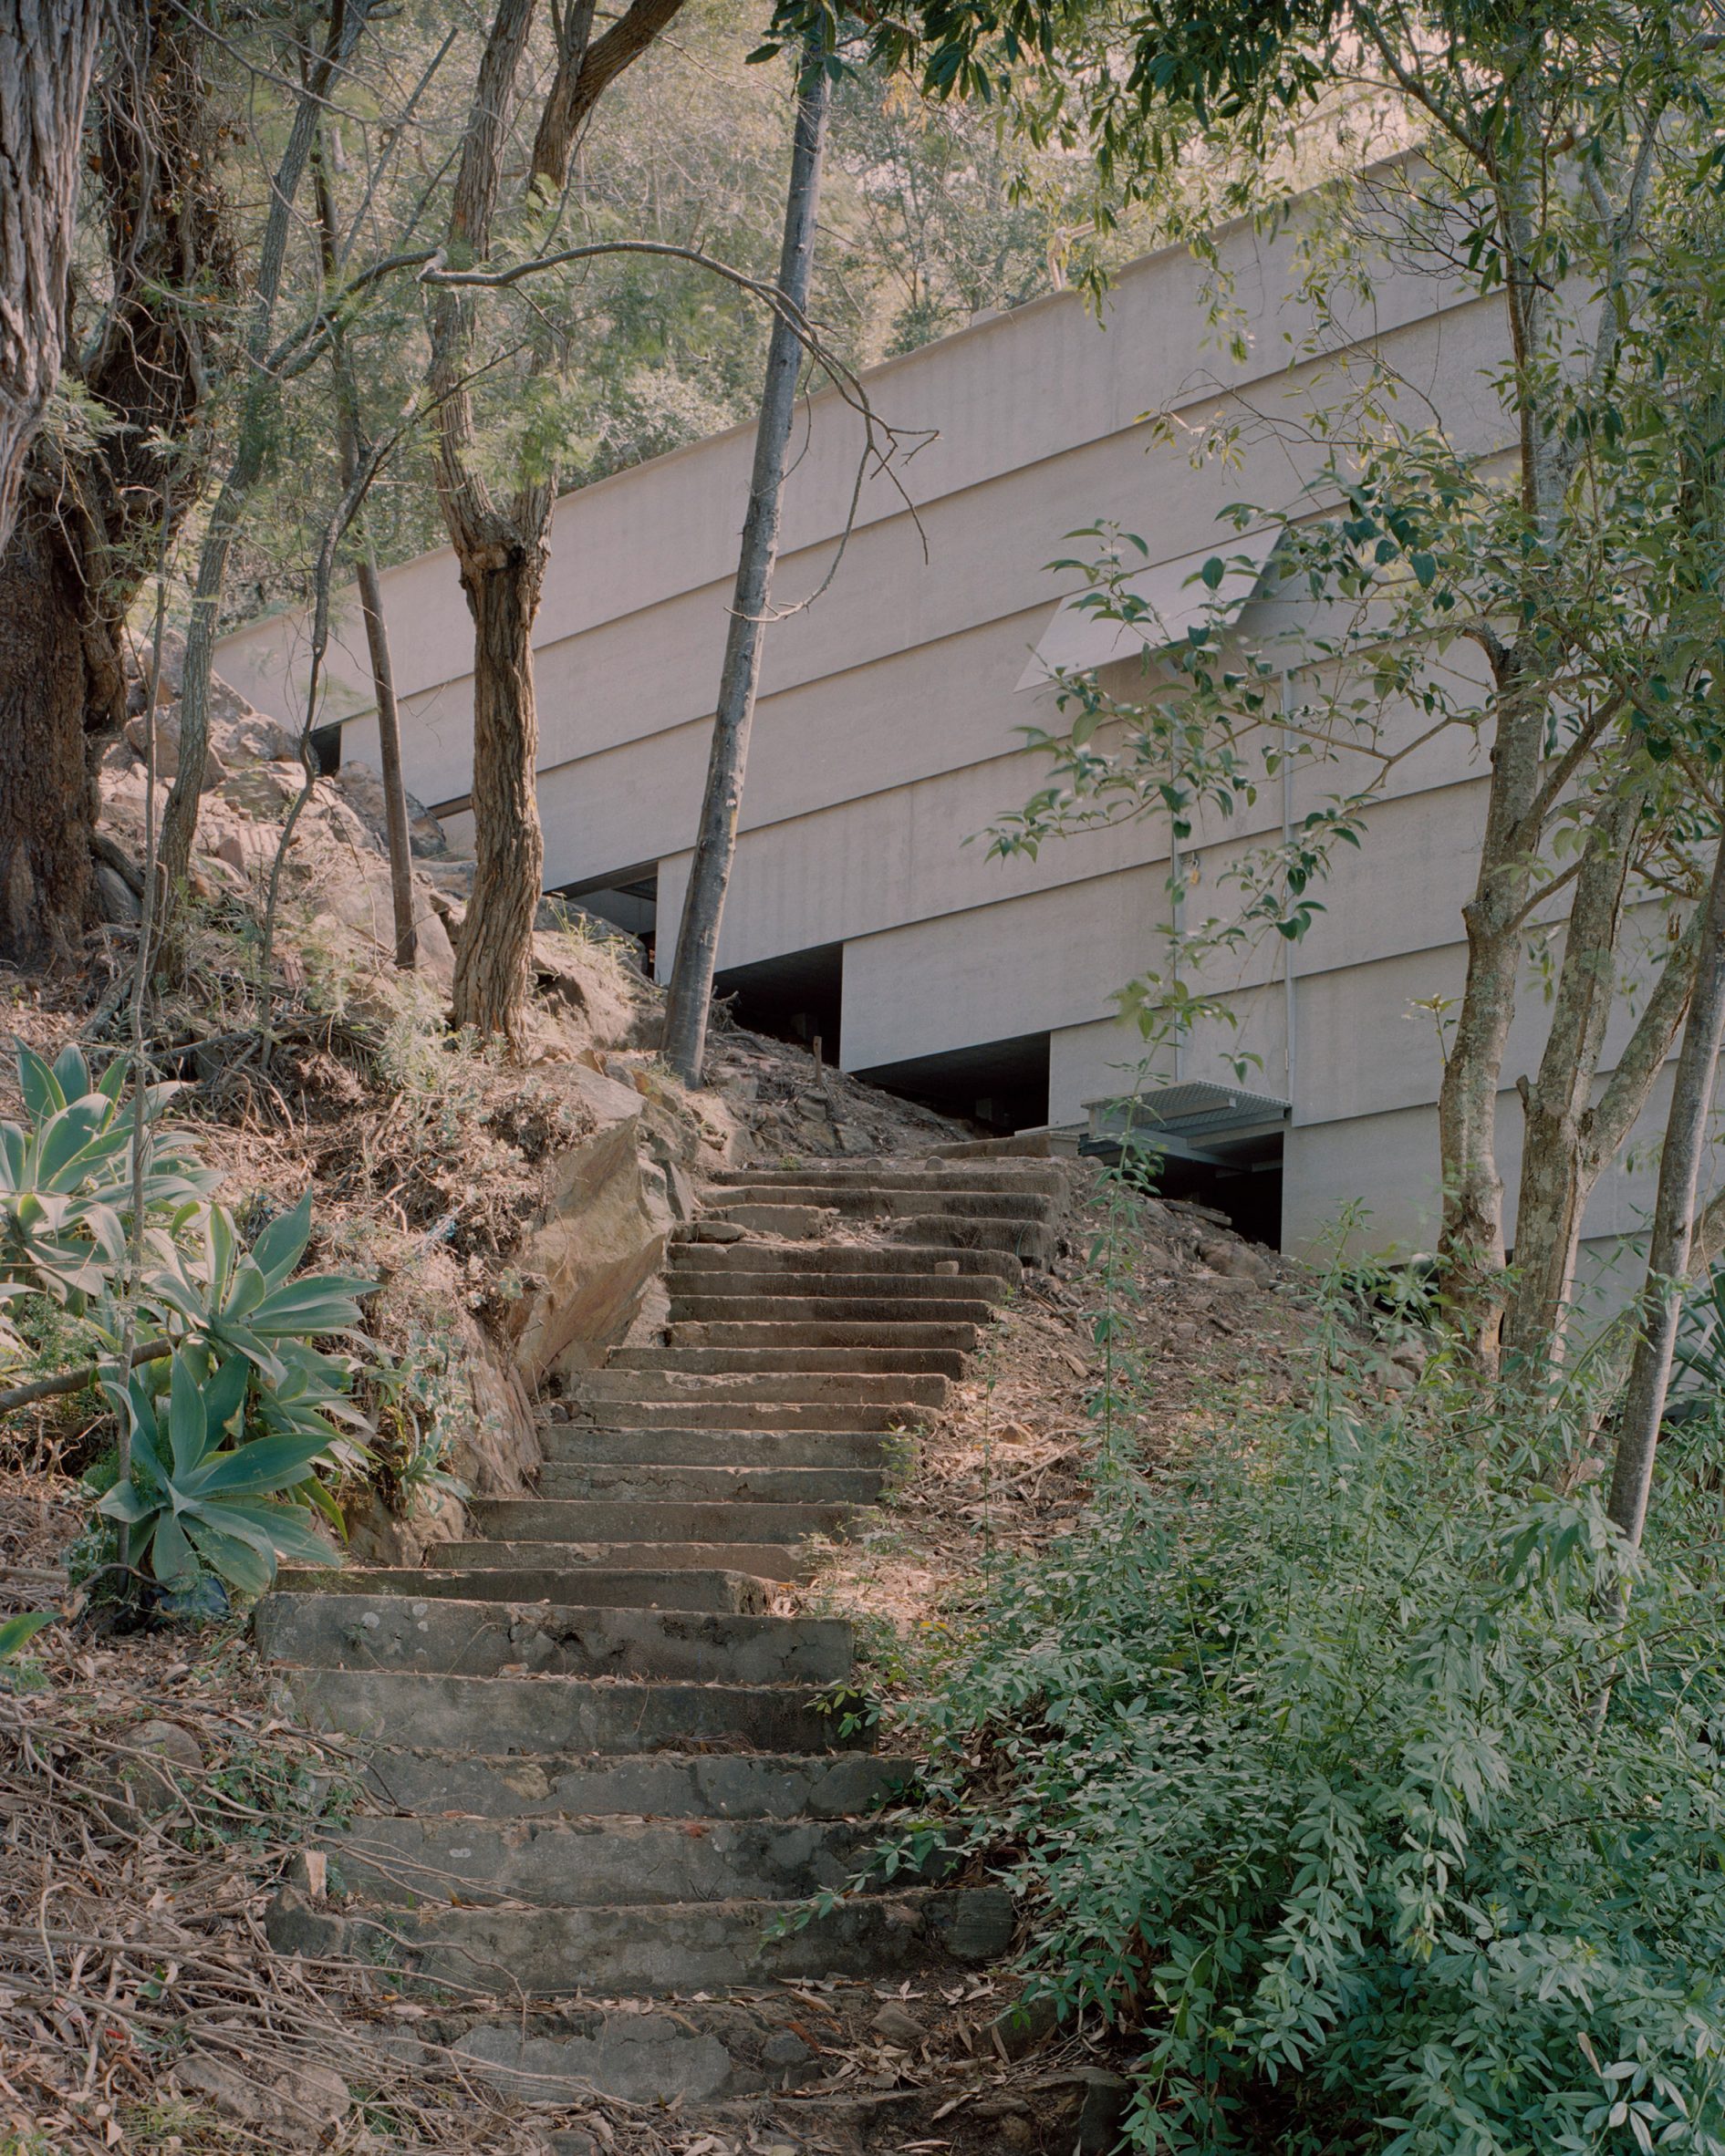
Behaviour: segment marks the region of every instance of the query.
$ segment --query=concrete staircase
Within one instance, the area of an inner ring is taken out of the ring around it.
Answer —
[[[944,1396],[1024,1262],[1047,1263],[1058,1233],[1064,1171],[1043,1162],[907,1160],[745,1171],[722,1177],[669,1258],[666,1343],[617,1350],[546,1430],[538,1494],[472,1505],[473,1539],[440,1548],[434,1570],[286,1573],[256,1613],[257,1637],[308,1718],[363,1741],[370,1809],[326,1840],[271,1915],[277,1947],[386,1959],[411,1978],[499,1996],[503,2016],[452,2009],[433,2031],[494,2073],[543,2096],[587,2084],[634,2101],[719,2102],[818,2080],[818,2056],[786,2025],[796,2006],[786,1981],[886,1978],[998,1956],[1011,1937],[1012,1912],[999,1890],[894,1881],[797,1929],[783,1923],[807,1898],[852,1877],[872,1840],[868,1816],[913,1766],[873,1750],[868,1723],[842,1712],[855,1643],[844,1622],[769,1613],[776,1592],[811,1570],[805,1539],[837,1534],[883,1494],[896,1457]]]

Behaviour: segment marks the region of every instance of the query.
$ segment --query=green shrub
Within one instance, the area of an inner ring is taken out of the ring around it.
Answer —
[[[1346,1378],[1358,1342],[1339,1326],[1315,1340],[1290,1407],[1229,1403],[1183,1466],[1147,1479],[1104,1441],[1087,1517],[1050,1551],[1001,1569],[925,1711],[936,1762],[907,1856],[958,1829],[1023,1897],[1034,1933],[1025,1963],[1065,2009],[1096,2008],[1142,2042],[1131,2144],[1161,2151],[1377,2152],[1377,2156],[1552,2156],[1552,2151],[1725,2151],[1725,1622],[1705,1542],[1718,1531],[1672,1477],[1622,1616],[1620,1551],[1585,1480],[1577,1492],[1562,1415],[1521,1430],[1432,1385],[1392,1405]]]

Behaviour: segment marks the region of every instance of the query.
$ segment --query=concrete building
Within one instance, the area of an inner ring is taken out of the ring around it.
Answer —
[[[1143,1052],[1110,998],[1149,963],[1169,906],[1169,825],[1163,816],[1061,839],[1031,859],[991,860],[979,833],[1033,793],[1044,769],[1018,730],[1048,720],[1051,663],[1144,663],[1062,602],[1073,586],[1047,570],[1075,529],[1112,521],[1148,541],[1147,591],[1175,634],[1193,604],[1189,578],[1209,554],[1268,551],[1217,520],[1227,503],[1291,503],[1310,461],[1278,424],[1337,394],[1333,361],[1299,358],[1311,327],[1288,302],[1289,264],[1244,228],[1222,235],[1248,344],[1242,359],[1211,325],[1200,268],[1179,251],[1146,257],[1118,277],[1101,326],[1077,295],[1055,294],[873,370],[868,394],[914,455],[863,479],[856,524],[829,590],[769,632],[738,858],[722,935],[721,982],[758,1021],[801,1024],[846,1068],[1007,1126],[1079,1125]],[[1185,1146],[1224,1202],[1286,1248],[1309,1247],[1352,1200],[1370,1208],[1355,1239],[1372,1247],[1429,1247],[1436,1214],[1439,1030],[1412,1003],[1458,993],[1464,970],[1460,907],[1471,881],[1483,795],[1478,744],[1454,731],[1398,767],[1359,853],[1343,858],[1306,940],[1255,949],[1211,983],[1234,1008],[1237,1030],[1190,1041],[1163,1080],[1237,1086],[1227,1054],[1261,1059],[1247,1085],[1273,1104]],[[700,799],[752,445],[746,428],[701,441],[562,500],[535,641],[547,882],[649,937],[668,970]],[[411,790],[460,829],[471,748],[471,624],[447,551],[385,576]],[[1472,451],[1499,448],[1503,422],[1485,378],[1505,351],[1498,305],[1393,275],[1338,344],[1374,342]],[[788,490],[776,603],[799,601],[827,575],[857,482],[860,427],[837,397],[818,397]],[[217,665],[254,702],[297,722],[305,672],[303,621],[271,618],[226,638]],[[1180,851],[1188,907],[1208,909],[1231,852],[1351,779],[1332,766],[1225,824],[1212,817]],[[376,760],[363,639],[352,619],[333,657],[343,755]],[[1261,415],[1235,468],[1194,461],[1178,438],[1233,398]],[[1587,1221],[1599,1260],[1643,1218],[1648,1178],[1618,1172],[1603,1184]],[[1505,1076],[1532,1068],[1544,1015],[1530,997]],[[1262,627],[1267,606],[1242,575],[1242,626]],[[1502,1120],[1512,1188],[1519,1112],[1511,1094]],[[1173,440],[1143,416],[1172,412]]]

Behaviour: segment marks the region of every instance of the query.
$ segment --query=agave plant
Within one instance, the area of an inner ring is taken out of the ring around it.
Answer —
[[[25,1125],[0,1121],[0,1280],[44,1293],[80,1315],[125,1263],[132,1187],[130,1159],[130,1121],[120,1106],[129,1066],[118,1057],[96,1083],[76,1045],[66,1048],[52,1065],[20,1042],[16,1063],[28,1119]],[[175,1224],[201,1204],[220,1181],[218,1173],[202,1166],[182,1142],[165,1145],[153,1140],[147,1151],[143,1186],[144,1212],[170,1239]],[[153,1125],[171,1088],[157,1086],[146,1094],[146,1122]]]
[[[169,1355],[166,1397],[157,1392],[153,1363],[132,1373],[126,1387],[105,1385],[110,1403],[130,1427],[130,1474],[100,1498],[98,1511],[130,1529],[132,1563],[148,1567],[161,1585],[180,1592],[192,1585],[204,1565],[245,1592],[262,1592],[283,1560],[325,1566],[339,1560],[334,1547],[317,1530],[299,1495],[330,1442],[328,1425],[245,1439],[242,1435],[254,1367],[242,1352],[213,1364],[207,1349],[187,1342]]]

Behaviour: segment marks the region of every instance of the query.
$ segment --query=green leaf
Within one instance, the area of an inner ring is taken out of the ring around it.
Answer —
[[[196,1494],[201,1498],[268,1496],[294,1487],[327,1448],[328,1434],[320,1432],[296,1436],[276,1436],[256,1439],[230,1452],[213,1456],[196,1479]]]
[[[242,1354],[230,1354],[203,1386],[203,1401],[206,1424],[206,1437],[228,1433],[231,1425],[244,1405],[251,1379],[251,1364]]]
[[[66,1098],[49,1065],[26,1043],[19,1042],[16,1045],[18,1076],[26,1111],[32,1121],[39,1123],[66,1106]]]
[[[19,1613],[0,1621],[0,1663],[14,1658],[36,1634],[56,1621],[60,1613],[57,1610]]]
[[[170,1405],[170,1433],[174,1478],[180,1480],[190,1476],[205,1456],[209,1441],[207,1416],[200,1384],[184,1351],[176,1353],[171,1363]]]
[[[309,1186],[295,1208],[268,1223],[255,1241],[252,1256],[272,1290],[286,1280],[302,1258],[309,1239],[312,1212],[311,1191]]]
[[[1200,575],[1204,585],[1213,593],[1219,588],[1225,575],[1225,562],[1221,556],[1211,556],[1202,565]]]
[[[66,1101],[74,1101],[89,1093],[91,1089],[88,1065],[76,1042],[68,1042],[57,1058],[52,1067],[52,1073]]]
[[[273,1581],[276,1569],[274,1553],[260,1550],[248,1542],[213,1525],[208,1519],[194,1513],[184,1519],[185,1533],[210,1568],[241,1591],[255,1595],[264,1593]]]
[[[172,1515],[163,1514],[158,1524],[151,1547],[151,1569],[156,1579],[164,1585],[178,1587],[186,1585],[195,1579],[199,1569],[197,1556],[181,1523]]]

